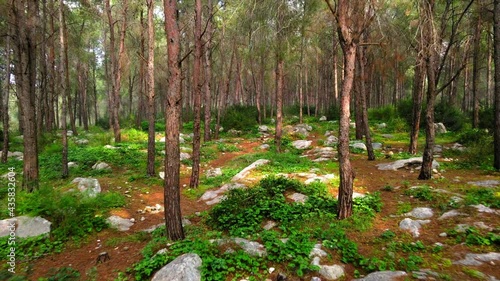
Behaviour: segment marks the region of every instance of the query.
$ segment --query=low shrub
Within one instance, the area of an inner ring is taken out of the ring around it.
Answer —
[[[221,124],[225,131],[232,129],[236,130],[247,131],[257,126],[258,114],[256,107],[250,106],[242,106],[236,105],[228,108],[226,110],[221,121]]]

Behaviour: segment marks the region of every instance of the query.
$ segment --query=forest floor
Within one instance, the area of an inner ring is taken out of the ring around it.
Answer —
[[[49,274],[54,268],[71,267],[79,271],[83,280],[116,280],[118,272],[124,272],[135,263],[142,259],[141,250],[149,241],[128,241],[127,238],[140,231],[164,222],[163,212],[155,214],[140,214],[136,211],[142,209],[146,206],[163,205],[163,187],[159,185],[150,185],[140,184],[128,193],[128,201],[125,207],[112,210],[112,214],[127,218],[134,218],[136,222],[128,231],[124,232],[108,229],[93,234],[80,243],[69,243],[61,253],[50,254],[30,262],[28,271],[30,280],[36,280]],[[395,160],[382,158],[367,162],[365,154],[352,154],[352,164],[355,172],[354,191],[362,193],[382,192],[383,209],[377,214],[371,231],[347,233],[350,239],[358,244],[360,253],[368,255],[379,250],[380,244],[372,242],[388,228],[399,236],[405,232],[397,227],[402,218],[401,211],[403,207],[429,207],[430,203],[403,194],[408,187],[426,185],[439,189],[457,192],[469,182],[488,180],[500,180],[500,174],[471,169],[467,170],[441,170],[441,178],[424,181],[417,180],[418,172],[413,169],[405,168],[394,171],[382,171],[377,169],[377,164],[391,162]],[[439,210],[434,209],[436,213],[429,224],[423,226],[419,239],[426,245],[431,245],[437,242],[447,245],[439,254],[439,260],[458,261],[471,252],[489,252],[491,247],[476,246],[472,248],[462,243],[446,243],[451,237],[442,237],[438,234],[454,228],[457,224],[467,224],[472,225],[476,222],[481,222],[498,232],[500,226],[497,214],[480,213],[469,207],[466,211],[468,215],[455,217],[447,220],[438,220]],[[193,224],[199,223],[196,213],[209,210],[209,206],[188,194],[190,168],[182,164],[181,179],[182,192],[181,199],[182,216],[189,217]],[[239,151],[219,153],[216,159],[202,165],[202,171],[212,167],[223,167],[227,163],[239,156],[252,153],[263,143],[260,139],[242,139],[238,144]],[[462,265],[448,264],[435,264],[432,269],[449,276],[454,280],[481,280],[482,277],[473,276]],[[113,167],[113,175],[99,178],[103,192],[109,191],[124,192],[118,187],[128,185],[127,177],[120,177],[120,167]],[[500,280],[499,266],[492,262],[471,268]],[[355,268],[351,265],[345,265],[347,281],[353,279]],[[109,254],[110,259],[101,263],[96,262],[98,254],[105,251]],[[301,277],[291,277],[287,280],[310,280],[312,274]],[[392,150],[407,149],[404,144],[392,144]],[[331,194],[335,196],[336,188],[330,188]],[[430,268],[432,261],[423,263]],[[498,252],[498,245],[492,249]],[[318,144],[314,140],[313,147]],[[330,173],[338,174],[338,170]],[[436,158],[438,162],[444,159]]]

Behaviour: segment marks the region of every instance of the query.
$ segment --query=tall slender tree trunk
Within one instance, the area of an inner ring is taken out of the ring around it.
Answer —
[[[5,52],[6,56],[5,67],[5,78],[4,85],[0,85],[3,87],[2,104],[1,103],[2,110],[3,136],[3,142],[1,160],[2,163],[6,163],[8,154],[9,146],[9,97],[10,93],[11,59],[11,28],[9,25],[7,28],[7,34],[5,44]],[[9,12],[9,19],[10,17],[10,10]]]
[[[168,69],[169,73],[168,84],[168,89],[166,101],[166,138],[165,147],[166,151],[165,164],[164,198],[165,210],[166,230],[168,238],[175,241],[184,239],[184,235],[180,205],[180,157],[179,140],[181,109],[182,104],[181,89],[180,40],[178,21],[177,0],[164,0],[165,29],[168,45],[167,49],[168,57]]]
[[[299,73],[299,123],[303,123],[303,107],[304,103],[303,92],[303,79],[304,59],[305,37],[305,25],[306,25],[305,21],[306,13],[307,1],[303,1],[303,10],[301,28],[301,39],[300,52]]]
[[[283,74],[284,63],[283,58],[279,58],[282,56],[278,54],[278,59],[276,67],[276,77],[277,81],[276,90],[276,115],[275,138],[275,143],[277,152],[282,152],[281,141],[282,143],[282,133],[283,119],[282,114],[283,102],[284,72]]]
[[[418,139],[420,128],[420,123],[422,107],[423,97],[423,91],[425,75],[424,71],[425,67],[425,62],[422,56],[418,55],[415,67],[414,80],[412,94],[413,105],[412,110],[412,123],[410,137],[409,153],[414,155],[417,153],[418,145]],[[417,51],[420,53],[422,51],[421,49]]]
[[[195,33],[194,37],[195,43],[194,64],[193,69],[193,77],[194,93],[193,97],[194,105],[194,116],[193,139],[192,169],[190,180],[190,188],[197,188],[199,184],[200,162],[200,148],[201,134],[200,130],[201,116],[201,103],[203,83],[201,76],[202,59],[203,59],[201,16],[202,12],[202,7],[201,0],[195,0]]]
[[[423,160],[421,170],[418,179],[423,180],[429,180],[432,176],[432,171],[433,153],[435,136],[434,119],[434,109],[436,94],[436,80],[437,60],[435,51],[433,46],[436,44],[436,35],[434,27],[434,0],[426,0],[421,3],[423,15],[420,16],[424,18],[423,34],[424,46],[424,54],[426,62],[427,84],[427,105],[425,117],[426,119],[426,141],[423,156]]]
[[[207,32],[208,36],[206,44],[206,49],[204,58],[205,74],[205,81],[204,88],[205,92],[204,99],[204,141],[206,142],[211,140],[211,132],[210,128],[211,120],[211,97],[212,69],[211,60],[213,28],[212,25],[213,9],[213,5],[212,0],[208,0],[207,4],[208,8],[207,13]]]
[[[493,165],[496,170],[500,170],[500,0],[494,0],[494,65],[495,63],[494,78],[495,82],[494,89],[494,118],[495,122],[494,133],[494,161]]]
[[[111,67],[111,90],[109,94],[110,110],[113,131],[115,142],[121,142],[121,135],[119,118],[120,100],[120,95],[122,71],[123,66],[122,59],[125,53],[125,39],[127,23],[126,14],[127,16],[127,0],[122,1],[123,8],[120,34],[119,41],[119,47],[118,58],[115,53],[115,43],[114,21],[110,4],[110,0],[106,0],[105,2],[109,28],[110,33],[109,52]]]
[[[16,85],[21,118],[20,122],[22,126],[24,138],[23,139],[24,154],[23,165],[23,181],[22,185],[23,189],[31,192],[38,188],[39,184],[38,142],[37,136],[36,107],[35,109],[36,97],[36,28],[38,21],[38,12],[37,7],[38,1],[34,0],[18,0],[13,2],[14,25],[17,29],[14,35],[15,41],[15,54],[17,59],[15,61],[15,69]]]
[[[225,111],[226,106],[229,94],[231,78],[232,76],[232,70],[234,62],[235,54],[235,50],[236,46],[234,45],[233,44],[233,49],[228,69],[227,77],[224,84],[224,89],[220,98],[220,103],[218,107],[217,108],[217,117],[215,131],[215,138],[218,139],[218,137],[220,129],[220,124],[223,112]]]
[[[68,153],[67,120],[67,98],[69,95],[69,80],[65,78],[67,78],[68,69],[67,68],[67,57],[66,50],[65,46],[67,46],[66,40],[66,34],[63,27],[65,26],[64,5],[64,0],[59,0],[59,24],[60,54],[60,90],[62,101],[61,123],[62,127],[62,177],[66,179],[69,175],[68,162]]]
[[[148,15],[147,22],[148,51],[146,77],[146,85],[148,101],[148,141],[147,164],[147,175],[151,177],[155,176],[155,119],[156,113],[155,106],[155,94],[154,71],[154,51],[155,43],[154,20],[154,0],[147,0],[146,2]]]
[[[480,92],[478,88],[479,72],[480,64],[479,60],[481,45],[481,33],[482,25],[481,12],[478,10],[477,14],[476,22],[474,30],[473,47],[473,54],[472,58],[473,62],[472,77],[472,83],[473,105],[473,128],[479,128],[479,121],[480,99]],[[479,6],[481,4],[477,4],[480,11]]]
[[[48,16],[47,9],[46,0],[41,1],[42,10],[41,17],[43,17],[41,20],[41,28],[40,32],[41,38],[39,58],[39,78],[38,85],[39,93],[36,104],[37,110],[37,129],[38,138],[40,139],[43,132],[47,130],[45,116],[45,112],[49,109],[46,106],[46,101],[48,97],[48,82],[47,51],[47,47],[49,39],[46,38],[47,30],[47,22]]]
[[[367,96],[366,87],[366,83],[367,77],[365,71],[365,49],[359,46],[358,51],[357,59],[360,79],[359,88],[359,94],[361,109],[363,130],[365,137],[366,144],[367,148],[367,155],[369,161],[375,160],[375,156],[372,144],[371,134],[369,125],[366,96]]]
[[[369,25],[373,18],[374,11],[372,6],[365,6],[370,3],[360,0],[338,0],[335,10],[329,1],[325,0],[328,5],[330,10],[335,16],[337,23],[337,31],[344,56],[344,64],[343,81],[340,96],[339,142],[338,144],[340,181],[338,199],[338,207],[337,211],[338,219],[344,219],[352,215],[353,199],[353,183],[355,175],[349,157],[349,144],[350,102],[354,79],[357,49],[360,37],[364,31]]]
[[[353,85],[355,66],[357,45],[353,42],[346,44],[348,41],[343,44],[342,48],[344,53],[344,77],[340,94],[340,110],[339,133],[339,141],[338,146],[340,173],[340,182],[338,198],[338,207],[337,214],[339,219],[343,219],[351,216],[353,203],[352,199],[353,189],[354,172],[349,158],[350,154],[349,149],[350,107],[350,96]],[[345,24],[345,22],[339,22],[339,24]]]

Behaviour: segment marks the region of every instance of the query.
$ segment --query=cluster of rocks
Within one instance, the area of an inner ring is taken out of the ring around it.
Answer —
[[[197,254],[189,253],[180,256],[162,268],[153,276],[152,281],[166,281],[187,280],[194,281],[201,280],[201,270],[202,260]],[[331,265],[325,264],[321,264],[321,259],[327,257],[328,253],[323,250],[321,244],[316,244],[310,253],[311,264],[319,267],[318,275],[322,277],[315,276],[312,280],[333,280],[337,280],[345,276],[345,268],[341,265],[335,264]],[[213,239],[211,242],[225,248],[227,252],[234,252],[234,248],[238,248],[244,251],[250,256],[261,257],[267,256],[267,252],[264,246],[257,242],[248,240],[243,238],[236,237],[227,239]],[[270,267],[268,271],[270,275],[276,268]],[[168,250],[162,249],[157,254],[165,253]],[[282,243],[287,243],[287,239],[282,239]],[[280,274],[281,278],[285,278],[285,274]]]
[[[406,218],[402,220],[399,224],[400,229],[409,231],[415,238],[420,236],[420,230],[423,225],[432,222],[427,218],[431,218],[434,214],[431,208],[423,207],[419,207],[414,209],[410,212],[403,215],[406,216],[410,216],[417,219],[415,220],[410,218]]]

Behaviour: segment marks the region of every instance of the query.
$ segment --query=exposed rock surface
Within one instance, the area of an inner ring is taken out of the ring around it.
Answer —
[[[264,159],[259,159],[250,165],[245,168],[237,174],[231,179],[231,181],[236,182],[244,178],[253,170],[258,167],[266,164],[270,162],[270,160]]]
[[[301,150],[308,149],[311,145],[312,141],[308,140],[297,140],[292,142],[292,146],[296,148]]]
[[[202,261],[200,257],[196,254],[185,254],[180,256],[162,268],[153,276],[152,281],[201,281],[201,269]]]
[[[222,176],[222,172],[221,168],[212,168],[214,169],[210,169],[205,172],[206,177],[208,178]]]
[[[412,165],[418,165],[422,164],[422,157],[413,157],[413,158],[398,160],[394,162],[377,164],[378,169],[381,170],[394,170],[394,171],[407,166]],[[433,160],[432,166],[433,170],[439,167],[439,163],[437,161]]]
[[[411,212],[406,213],[405,216],[411,216],[420,219],[425,219],[430,218],[433,216],[433,212],[431,208],[423,207],[416,207],[418,208],[414,208]]]
[[[404,230],[408,230],[415,238],[420,236],[420,229],[423,224],[427,224],[430,223],[430,220],[413,220],[409,218],[404,218],[399,224],[400,229]]]
[[[97,194],[101,193],[101,188],[100,184],[98,180],[94,178],[85,178],[77,177],[71,182],[74,183],[78,183],[78,190],[84,194],[89,196],[90,197],[95,197],[98,195]]]
[[[34,237],[39,235],[46,234],[50,233],[51,226],[51,222],[39,216],[35,217],[21,216],[11,218],[0,221],[0,237],[9,236],[13,228],[11,227],[15,224],[16,225],[15,232],[17,237],[25,238],[28,237]]]
[[[493,262],[500,261],[500,253],[492,252],[485,254],[480,254],[470,253],[466,254],[465,258],[461,260],[452,263],[461,265],[478,266],[482,265],[484,263],[488,263]]]
[[[103,162],[99,162],[95,163],[92,167],[92,169],[97,170],[111,170],[111,168],[107,163]]]
[[[106,220],[110,225],[111,227],[116,229],[120,231],[128,231],[133,224],[134,224],[130,219],[126,219],[119,216],[111,216],[106,219]]]
[[[404,277],[408,275],[406,272],[402,271],[381,271],[377,272],[373,272],[369,274],[363,278],[357,279],[354,280],[356,281],[385,281],[400,280],[401,277]]]
[[[492,188],[500,186],[500,180],[486,180],[482,181],[476,181],[466,182],[471,185],[483,187],[487,187]]]

